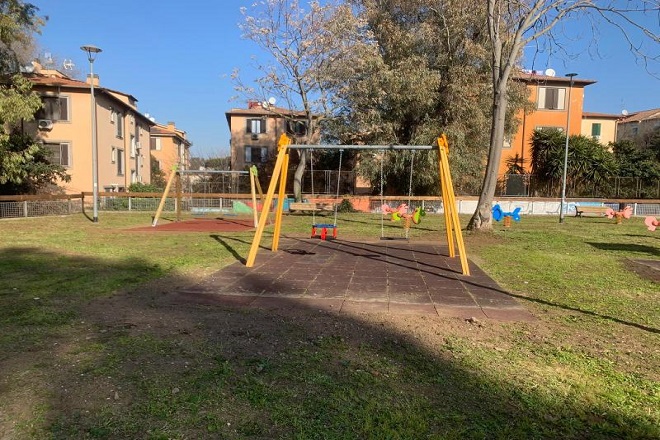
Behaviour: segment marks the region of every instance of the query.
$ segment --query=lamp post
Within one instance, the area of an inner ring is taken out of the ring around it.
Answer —
[[[564,76],[571,78],[570,79],[570,84],[568,94],[567,113],[566,132],[566,136],[564,156],[564,160],[562,178],[562,184],[560,208],[560,212],[559,223],[563,223],[564,219],[564,207],[566,204],[566,190],[567,170],[568,152],[570,131],[570,120],[571,98],[571,93],[574,82],[574,77],[577,76],[577,73],[569,73]]]
[[[96,128],[96,108],[94,86],[93,64],[98,53],[102,51],[100,48],[90,45],[86,45],[79,48],[87,53],[90,66],[90,84],[91,106],[91,125],[92,147],[92,169],[93,191],[93,222],[98,223],[98,160],[97,158],[98,154]]]

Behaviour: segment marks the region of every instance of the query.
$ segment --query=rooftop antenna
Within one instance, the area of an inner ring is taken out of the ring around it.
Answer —
[[[51,53],[49,52],[45,52],[44,55],[44,64],[48,67],[52,67],[52,66],[54,63],[54,61]]]
[[[62,64],[63,69],[66,70],[73,70],[73,69],[75,66],[71,59],[65,59]]]

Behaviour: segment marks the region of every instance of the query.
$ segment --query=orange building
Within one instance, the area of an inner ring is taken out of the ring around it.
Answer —
[[[65,167],[72,180],[68,183],[60,182],[59,186],[67,193],[91,192],[93,188],[92,153],[92,123],[90,77],[86,82],[75,80],[56,70],[44,69],[35,61],[32,71],[23,75],[33,83],[33,90],[40,94],[44,106],[36,113],[34,121],[23,122],[23,132],[33,136],[52,152],[51,160]],[[95,90],[97,146],[97,155],[99,191],[125,191],[131,183],[138,182],[150,183],[150,156],[146,147],[149,142],[149,131],[153,123],[138,111],[136,98],[131,95],[99,86],[98,76],[94,76]]]
[[[582,133],[584,88],[597,81],[574,77],[571,85],[571,78],[534,74],[521,74],[514,79],[523,82],[527,85],[530,102],[534,103],[534,110],[530,112],[521,112],[518,116],[520,124],[517,132],[509,142],[505,142],[503,147],[499,170],[500,175],[505,174],[509,163],[514,161],[528,173],[530,172],[531,142],[531,136],[534,130],[546,128],[557,128],[561,130],[566,130],[569,108],[570,110],[570,126],[567,132],[571,135],[578,135]]]
[[[151,127],[150,133],[151,137],[150,144],[150,152],[153,160],[157,161],[157,165],[164,174],[165,179],[168,180],[171,174],[174,165],[178,165],[180,170],[188,170],[190,167],[190,148],[193,144],[187,139],[185,131],[177,129],[174,122],[168,122],[166,125],[156,124]]]

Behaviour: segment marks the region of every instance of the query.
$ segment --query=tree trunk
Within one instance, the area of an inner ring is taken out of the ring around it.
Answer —
[[[303,150],[298,150],[300,160],[298,165],[294,174],[293,190],[294,194],[294,198],[296,202],[302,202],[302,179],[306,168],[307,154],[307,150],[301,149]]]
[[[487,231],[492,230],[492,205],[497,184],[498,174],[504,135],[506,110],[508,103],[506,91],[502,91],[498,83],[493,100],[493,110],[490,139],[490,145],[487,165],[480,195],[477,207],[467,227],[468,230]]]

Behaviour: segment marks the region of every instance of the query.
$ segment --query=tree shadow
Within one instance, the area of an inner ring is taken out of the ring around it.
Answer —
[[[590,242],[586,242],[586,243],[598,249],[608,251],[617,251],[633,253],[644,253],[655,256],[660,256],[660,249],[656,247],[632,243],[608,243]]]
[[[5,281],[0,289],[4,311],[0,329],[3,335],[0,368],[7,379],[0,389],[0,434],[12,434],[23,425],[38,437],[69,438],[336,438],[348,439],[415,438],[603,438],[654,436],[658,431],[646,417],[629,415],[608,406],[607,400],[592,402],[576,394],[548,394],[509,375],[487,374],[469,361],[470,343],[450,334],[439,334],[436,340],[421,341],[416,335],[359,316],[322,312],[293,298],[281,298],[274,308],[233,307],[212,294],[189,295],[184,290],[198,281],[182,275],[167,276],[165,271],[142,259],[109,260],[53,253],[33,248],[14,248],[0,250],[0,263]],[[224,236],[215,238],[232,253]],[[292,281],[280,280],[284,287]]]

